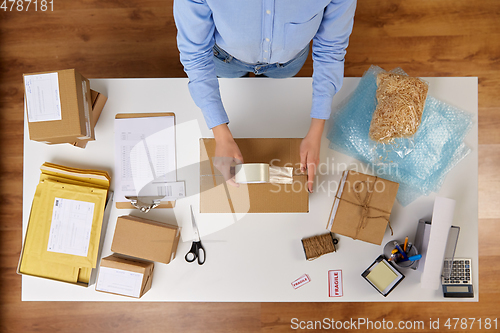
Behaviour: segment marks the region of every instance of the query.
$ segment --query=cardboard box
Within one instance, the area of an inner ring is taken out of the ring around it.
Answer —
[[[351,170],[343,172],[341,180],[331,211],[327,228],[332,232],[371,243],[381,245],[396,196],[398,190],[399,184],[388,180],[355,172]]]
[[[146,261],[134,259],[124,258],[114,254],[101,260],[98,277],[96,285],[96,291],[104,292],[137,298],[141,298],[151,287],[152,283],[154,267],[154,263]]]
[[[96,91],[92,90],[91,91],[92,110],[91,117],[91,124],[92,128],[95,128],[101,113],[107,100],[106,96]],[[81,148],[85,148],[89,140],[78,140],[73,143],[73,145]]]
[[[107,97],[101,93],[93,90],[91,90],[92,111],[92,115],[91,119],[93,128],[95,127],[102,111],[107,100]]]
[[[294,168],[293,184],[273,184],[269,183],[257,184],[242,184],[238,187],[227,185],[221,173],[213,166],[213,158],[215,154],[215,139],[200,139],[200,212],[205,213],[268,213],[309,212],[309,197],[307,189],[307,175],[300,172],[300,144],[303,139],[295,138],[246,138],[244,139],[235,139],[245,160],[245,163],[267,163],[274,166]]]
[[[129,256],[158,262],[167,264],[176,257],[175,256],[180,236],[180,228],[176,226],[127,215],[118,217],[111,249],[114,252]]]
[[[26,106],[30,139],[36,141],[52,144],[65,143],[73,143],[79,141],[95,140],[91,114],[92,105],[89,81],[73,69],[59,71],[24,74]]]

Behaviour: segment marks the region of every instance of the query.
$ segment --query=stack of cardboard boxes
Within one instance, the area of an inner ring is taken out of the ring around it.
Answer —
[[[89,81],[74,69],[24,74],[26,116],[28,121],[30,139],[48,144],[68,143],[76,147],[85,148],[88,142],[95,140],[94,129],[107,99],[103,94],[90,89]],[[101,260],[96,290],[116,294],[140,298],[151,288],[154,265],[154,261],[167,264],[174,258],[180,236],[180,227],[131,216],[118,217],[112,248],[113,254]],[[59,278],[59,274],[54,276],[52,267],[61,264],[56,261],[45,264],[35,257],[36,270],[26,268],[27,258],[26,250],[33,242],[30,237],[20,257],[19,273],[65,281],[87,286],[93,284],[93,279],[73,279],[73,275],[78,276],[82,275],[78,265],[68,274],[71,278]],[[105,232],[100,229],[93,237],[92,261],[85,272],[90,273],[92,267],[96,267],[97,256],[97,249],[102,246]],[[46,239],[33,234],[36,241],[44,243],[40,246],[45,249]],[[65,176],[72,168],[57,166]],[[45,224],[47,228],[52,225],[50,215]],[[101,215],[95,223],[99,227],[103,219]],[[52,253],[49,247],[48,254]]]
[[[167,264],[175,258],[177,247],[180,237],[180,227],[128,215],[117,219],[111,250],[116,253],[108,257],[103,258],[101,262],[96,290],[104,292],[139,298],[151,288],[154,266],[154,261]]]
[[[91,90],[89,81],[74,69],[24,74],[25,94],[25,104],[27,115],[30,139],[36,141],[52,144],[68,143],[78,147],[85,148],[87,142],[95,140],[94,128],[106,102],[107,98],[101,93]]]

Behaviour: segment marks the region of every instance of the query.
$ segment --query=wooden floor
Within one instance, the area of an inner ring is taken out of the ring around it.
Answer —
[[[359,0],[354,28],[346,58],[345,76],[358,78],[372,63],[387,69],[400,66],[413,76],[477,76],[479,80],[479,268],[480,302],[475,304],[413,303],[223,303],[208,304],[190,303],[53,303],[20,302],[21,278],[15,273],[21,246],[22,213],[23,103],[22,73],[57,69],[76,68],[87,78],[150,77],[184,77],[175,41],[176,30],[172,16],[172,0],[83,0],[79,1],[53,0],[53,12],[35,12],[32,7],[26,12],[0,10],[0,178],[0,332],[229,332],[290,331],[292,318],[307,320],[365,318],[375,320],[423,320],[427,328],[401,331],[424,332],[429,330],[429,318],[440,319],[442,332],[474,331],[478,326],[465,330],[443,329],[444,322],[448,317],[481,319],[500,317],[500,175],[498,168],[500,164],[500,0]],[[310,58],[299,75],[311,76],[312,68]]]

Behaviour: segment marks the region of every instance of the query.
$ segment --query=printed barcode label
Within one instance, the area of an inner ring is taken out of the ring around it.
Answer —
[[[164,197],[166,196],[171,197],[172,195],[172,186],[159,186],[158,188],[157,186],[158,192],[158,196],[162,196]]]

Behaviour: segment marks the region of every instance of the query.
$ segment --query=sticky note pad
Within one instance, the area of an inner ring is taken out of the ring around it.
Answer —
[[[387,288],[398,276],[382,261],[368,274],[366,278],[374,284],[379,290],[383,290]]]
[[[371,266],[366,270],[361,275],[376,289],[385,297],[404,279],[404,275],[402,274],[387,261],[383,256],[379,256]]]

